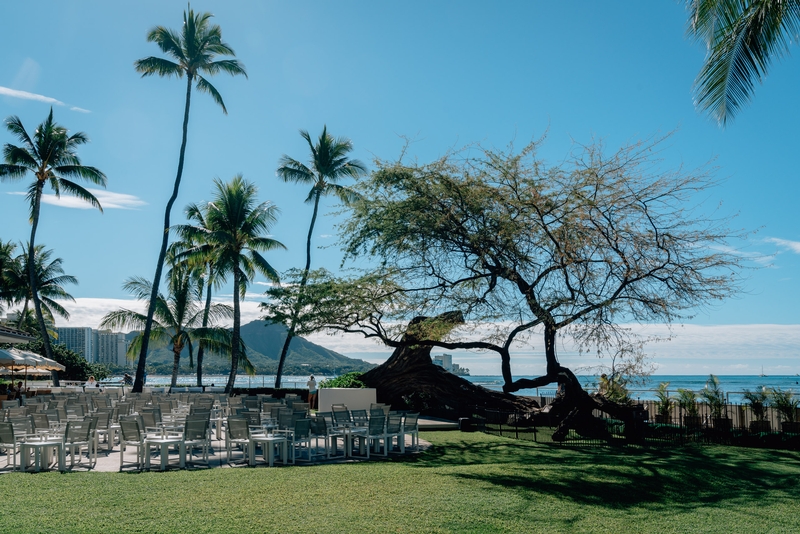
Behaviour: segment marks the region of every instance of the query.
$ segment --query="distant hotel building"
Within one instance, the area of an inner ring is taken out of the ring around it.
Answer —
[[[452,363],[452,355],[448,354],[443,354],[441,355],[433,356],[432,360],[433,364],[442,367],[449,372],[459,376],[469,376],[469,369],[458,366],[460,365]]]
[[[91,328],[85,327],[57,327],[58,338],[55,343],[65,346],[68,349],[80,355],[89,362],[93,362],[94,353],[93,350],[93,332]]]
[[[122,366],[126,366],[126,354],[127,346],[125,338],[125,334],[112,332],[107,330],[93,330],[93,353],[94,357],[93,362],[98,363],[109,364]]]
[[[126,354],[127,346],[125,338],[125,334],[112,332],[107,330],[96,330],[86,327],[57,327],[58,338],[56,343],[63,345],[68,349],[80,355],[90,363],[100,363],[124,366],[126,362]]]

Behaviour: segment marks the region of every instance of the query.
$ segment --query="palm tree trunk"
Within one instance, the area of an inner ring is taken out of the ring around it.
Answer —
[[[177,379],[179,368],[179,363],[182,350],[182,347],[173,346],[173,354],[174,356],[172,373],[171,380],[171,388],[175,388],[177,384]]]
[[[25,299],[23,308],[18,321],[17,324],[17,329],[21,330],[26,316],[27,314],[29,302],[29,298],[27,296]]]
[[[212,274],[210,266],[208,272],[209,275],[205,307],[202,324],[202,328],[207,328],[210,310],[212,293]],[[202,369],[205,345],[201,340],[198,348],[197,357],[197,386],[202,388]]]
[[[299,301],[293,311],[290,324],[279,358],[278,366],[276,371],[275,388],[280,388],[284,364],[292,338],[293,339],[300,310],[299,311]],[[318,207],[321,194],[318,190],[315,199],[314,208],[307,238],[307,256],[306,265],[301,279],[300,286],[302,288],[306,286],[311,263],[311,241],[318,212]]]
[[[42,190],[44,182],[38,181],[33,205],[32,222],[32,226],[28,252],[28,272],[31,295],[33,302],[36,317],[45,350],[45,356],[53,360],[53,354],[48,331],[44,319],[41,308],[41,304],[38,295],[38,291],[36,277],[35,252],[35,238],[39,220]],[[91,359],[91,355],[87,355],[87,359]]]
[[[177,172],[174,184],[173,192],[166,206],[161,247],[153,280],[151,294],[139,357],[133,392],[142,392],[146,365],[146,358],[158,291],[165,259],[169,235],[171,209],[178,195],[183,170],[187,140],[190,105],[191,89],[193,78],[191,74],[187,74],[187,86],[181,145]]]
[[[240,349],[240,309],[239,296],[241,275],[238,265],[235,265],[234,271],[233,318],[233,323],[231,355],[231,368],[229,378],[224,391],[230,395],[232,394],[238,368],[238,364]]]

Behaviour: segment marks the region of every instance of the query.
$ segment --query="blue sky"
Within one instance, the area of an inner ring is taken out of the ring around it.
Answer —
[[[212,179],[241,173],[259,186],[261,199],[273,201],[282,211],[273,235],[290,248],[268,258],[278,270],[302,265],[310,207],[303,203],[307,190],[277,181],[274,170],[282,153],[305,160],[307,151],[298,129],[317,135],[325,123],[333,134],[352,138],[355,156],[371,165],[373,157],[396,158],[406,136],[414,139],[409,152],[423,162],[473,141],[500,148],[515,139],[519,144],[548,133],[542,155],[555,164],[577,143],[602,137],[610,151],[627,142],[676,130],[664,153],[664,168],[701,166],[713,160],[723,184],[704,198],[725,213],[739,213],[734,225],[758,232],[746,243],[736,243],[743,253],[771,257],[770,267],[747,271],[742,296],[702,311],[689,323],[731,333],[740,325],[781,325],[774,365],[798,366],[794,337],[785,335],[798,325],[800,237],[794,211],[800,185],[796,154],[799,109],[792,104],[800,81],[800,64],[792,56],[774,64],[752,103],[724,130],[693,107],[691,88],[704,56],[704,47],[686,38],[686,10],[679,2],[320,2],[195,2],[197,11],[210,11],[248,71],[249,79],[219,75],[212,80],[226,101],[227,116],[205,95],[194,92],[184,179],[172,221],[181,222],[184,205],[209,199]],[[152,277],[164,207],[174,180],[183,114],[184,80],[139,77],[132,67],[135,60],[161,52],[144,38],[154,24],[179,29],[186,3],[174,1],[103,2],[4,2],[4,52],[0,57],[0,116],[18,115],[31,132],[53,105],[56,120],[73,131],[87,132],[92,142],[79,150],[84,163],[101,168],[109,177],[104,213],[50,204],[43,206],[38,241],[53,249],[81,284],[68,289],[79,299],[70,324],[94,326],[92,311],[126,296],[120,285],[130,275]],[[0,239],[22,241],[30,235],[23,192],[25,183],[0,183]],[[324,216],[316,225],[315,246],[334,244],[334,218]],[[314,250],[314,265],[337,268],[341,257],[335,246]],[[12,142],[10,135],[0,130],[0,142]]]

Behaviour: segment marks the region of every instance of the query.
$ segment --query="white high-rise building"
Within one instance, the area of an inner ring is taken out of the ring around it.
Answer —
[[[433,364],[443,367],[446,371],[452,372],[453,368],[452,359],[452,355],[447,354],[438,355],[433,357]]]
[[[63,345],[68,349],[80,355],[89,362],[93,362],[94,355],[93,346],[93,332],[91,328],[85,327],[57,327],[58,339],[56,343]]]
[[[93,342],[94,346],[94,355],[93,362],[124,366],[126,365],[126,354],[127,346],[124,333],[117,333],[107,330],[93,330],[94,336]]]

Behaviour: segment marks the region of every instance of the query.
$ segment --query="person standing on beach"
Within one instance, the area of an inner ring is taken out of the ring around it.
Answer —
[[[307,382],[307,386],[309,390],[308,403],[309,401],[309,410],[316,408],[317,394],[317,385],[315,379],[313,375],[311,375],[309,381]]]

